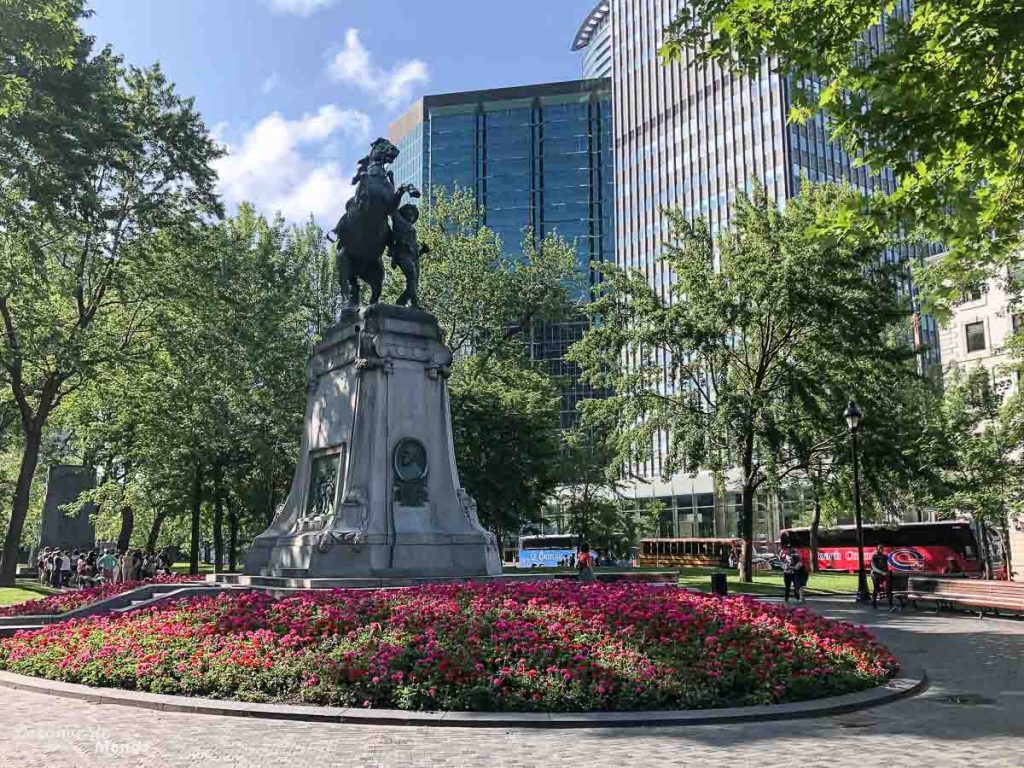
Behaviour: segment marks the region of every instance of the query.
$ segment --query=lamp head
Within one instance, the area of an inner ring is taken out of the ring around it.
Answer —
[[[862,414],[855,402],[851,400],[848,405],[843,414],[850,430],[855,431],[858,427]]]

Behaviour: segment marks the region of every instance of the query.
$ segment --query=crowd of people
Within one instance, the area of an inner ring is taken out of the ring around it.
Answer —
[[[37,560],[39,582],[54,588],[82,588],[114,583],[122,583],[171,574],[171,562],[165,553],[144,552],[138,549],[130,550],[67,550],[47,547],[40,551]]]

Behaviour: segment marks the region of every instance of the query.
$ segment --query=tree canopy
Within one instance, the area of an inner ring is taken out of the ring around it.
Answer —
[[[615,392],[610,398],[585,403],[586,416],[611,427],[617,463],[629,466],[650,458],[657,443],[664,454],[663,475],[706,468],[721,474],[734,467],[741,468],[742,509],[738,533],[746,540],[745,575],[749,577],[754,493],[813,466],[818,457],[834,456],[842,428],[842,404],[861,395],[864,369],[896,369],[914,354],[908,343],[885,345],[882,337],[907,316],[907,305],[898,295],[898,275],[882,259],[886,243],[876,238],[824,240],[808,233],[814,220],[834,214],[853,193],[836,185],[809,186],[782,211],[760,190],[737,199],[733,229],[713,241],[705,220],[688,221],[678,209],[666,213],[672,228],[662,257],[676,278],[663,295],[648,285],[642,275],[605,265],[601,294],[589,310],[600,320],[570,352],[591,382]]]
[[[792,83],[792,120],[803,121],[819,109],[826,114],[833,136],[876,172],[891,168],[899,185],[894,194],[856,201],[839,220],[852,227],[876,226],[889,232],[902,226],[950,249],[947,257],[921,278],[939,301],[955,302],[964,286],[975,286],[1017,258],[1024,218],[1024,2],[1017,0],[916,0],[912,3],[901,0],[690,0],[665,30],[663,59],[715,63],[749,73],[757,69],[765,56]]]

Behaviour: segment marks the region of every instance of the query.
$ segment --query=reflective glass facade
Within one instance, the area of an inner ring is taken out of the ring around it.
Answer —
[[[661,207],[680,207],[688,217],[705,217],[716,234],[729,226],[730,209],[737,190],[750,190],[757,179],[779,205],[798,193],[802,177],[814,181],[846,180],[862,189],[893,189],[891,174],[867,175],[841,147],[827,140],[828,131],[822,115],[802,127],[787,124],[793,84],[774,71],[773,62],[765,61],[755,75],[738,77],[714,65],[693,66],[687,53],[678,65],[663,66],[657,54],[663,38],[663,29],[686,0],[609,0],[615,138],[616,260],[621,266],[641,269],[651,284],[665,296],[672,277],[658,258],[665,235]],[[916,334],[925,349],[923,363],[937,360],[936,326],[932,318],[918,315]],[[888,254],[890,259],[903,262],[924,257],[926,251],[905,249]],[[654,461],[635,470],[649,476],[661,474],[660,447],[656,446]],[[870,42],[880,46],[880,29]],[[666,378],[662,383],[667,392],[673,384]],[[906,291],[915,293],[908,279]]]
[[[610,77],[612,73],[611,20],[610,0],[599,0],[580,26],[572,47],[573,51],[582,50],[583,79],[592,78]]]
[[[613,258],[614,235],[612,119],[610,81],[599,79],[425,97],[391,127],[391,139],[402,152],[394,167],[396,182],[418,181],[423,190],[460,186],[473,191],[483,210],[483,222],[498,234],[508,252],[520,252],[524,228],[532,227],[538,239],[553,232],[576,244],[579,268],[593,280],[590,264]],[[566,350],[586,329],[586,320],[552,325],[539,325],[532,331],[531,353],[550,373],[563,378],[562,426],[570,426],[577,418],[576,402],[595,394],[578,379],[578,371],[564,360]]]

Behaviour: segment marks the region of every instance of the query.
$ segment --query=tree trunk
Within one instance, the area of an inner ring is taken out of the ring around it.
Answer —
[[[814,495],[812,523],[810,529],[810,558],[811,562],[809,563],[810,571],[815,573],[819,571],[818,554],[819,531],[821,516],[821,509],[820,496],[816,490]]]
[[[1001,559],[1003,564],[1004,578],[1010,581],[1011,575],[1010,567],[1011,563],[1011,553],[1009,541],[1009,531],[1005,522],[999,526],[998,532],[1001,554]]]
[[[224,544],[223,527],[224,519],[222,482],[223,476],[222,466],[218,460],[214,467],[213,481],[214,487],[214,509],[213,532],[214,560],[215,572],[221,572],[224,559]]]
[[[121,526],[117,541],[117,548],[122,551],[127,551],[130,545],[134,527],[134,512],[131,504],[125,504],[121,510]]]
[[[268,493],[267,497],[268,505],[265,523],[268,528],[272,522],[275,515],[276,509],[275,510],[276,502],[275,487],[273,471],[271,470],[268,474],[267,478],[268,482]]]
[[[744,583],[752,582],[753,519],[754,495],[757,486],[753,481],[753,439],[750,435],[745,442],[742,464],[743,478],[742,498],[740,522],[740,535],[743,541],[739,572],[739,580]]]
[[[163,523],[168,513],[165,511],[158,511],[155,516],[147,540],[147,551],[156,552],[160,531]]]
[[[979,526],[981,534],[981,544],[983,556],[983,560],[984,578],[990,580],[994,578],[991,554],[991,549],[986,525],[982,524]]]
[[[237,569],[237,546],[238,524],[238,514],[237,510],[233,508],[228,498],[229,543],[228,548],[228,564],[229,572],[235,573]]]
[[[199,572],[200,546],[200,516],[202,500],[203,474],[203,466],[201,462],[197,461],[194,468],[191,504],[190,560],[190,574],[196,576]]]
[[[38,464],[41,441],[41,427],[33,426],[25,430],[25,441],[11,511],[11,515],[0,561],[0,586],[14,587],[15,583],[20,544],[30,500],[31,487]]]

